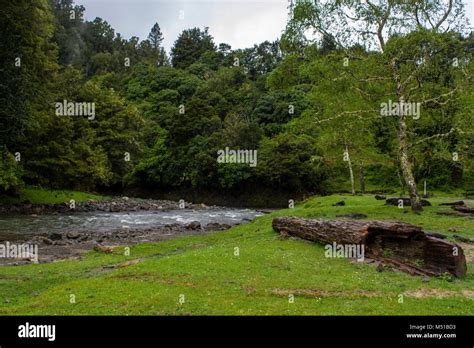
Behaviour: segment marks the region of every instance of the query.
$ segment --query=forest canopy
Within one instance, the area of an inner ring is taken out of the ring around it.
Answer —
[[[147,38],[124,38],[103,19],[84,20],[85,7],[74,4],[72,0],[19,0],[3,4],[0,22],[2,68],[0,72],[0,191],[13,194],[26,185],[87,190],[114,189],[133,187],[168,190],[183,188],[219,190],[260,186],[298,192],[363,191],[367,188],[406,190],[415,199],[419,183],[426,180],[431,189],[474,188],[474,146],[472,112],[474,97],[472,80],[474,36],[466,30],[466,20],[461,1],[323,1],[293,1],[288,8],[288,25],[281,38],[273,42],[266,41],[245,49],[234,49],[226,43],[216,43],[207,28],[189,28],[180,33],[169,53],[162,47],[163,35],[158,22],[153,25]],[[217,153],[225,148],[256,151],[257,165],[217,162]],[[94,104],[94,117],[57,116],[55,104],[63,101]]]

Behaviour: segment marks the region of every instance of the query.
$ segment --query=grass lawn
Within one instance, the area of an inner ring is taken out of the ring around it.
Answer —
[[[33,187],[22,189],[19,197],[4,196],[0,195],[0,203],[11,204],[15,204],[28,202],[35,204],[60,203],[68,202],[72,199],[78,202],[90,200],[102,200],[108,197],[83,192],[67,190],[50,190]]]
[[[329,259],[324,257],[324,246],[291,239],[281,241],[271,227],[272,217],[291,215],[312,218],[334,218],[336,214],[357,212],[369,214],[369,219],[393,219],[421,225],[427,231],[453,235],[447,229],[456,228],[456,234],[474,238],[474,219],[437,215],[436,211],[450,211],[449,207],[438,207],[439,202],[453,201],[457,198],[431,198],[434,207],[427,207],[422,215],[414,215],[409,210],[385,205],[383,201],[377,201],[371,196],[334,196],[314,197],[298,205],[293,209],[280,210],[258,218],[252,223],[204,236],[190,236],[152,244],[140,244],[130,248],[130,256],[124,256],[124,247],[117,247],[114,253],[108,255],[89,251],[82,261],[66,261],[37,265],[0,267],[0,315],[474,315],[474,249],[465,250],[469,259],[467,276],[463,279],[433,278],[429,280],[397,272],[377,272],[375,266],[353,262],[343,259]],[[139,260],[125,267],[108,267],[128,260]],[[346,207],[332,207],[333,202],[346,200]],[[75,303],[71,303],[71,295],[75,296]],[[295,302],[288,301],[292,294]]]

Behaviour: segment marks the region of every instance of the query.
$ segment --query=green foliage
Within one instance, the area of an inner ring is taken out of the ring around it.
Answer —
[[[21,171],[13,155],[4,148],[0,154],[0,192],[14,192],[22,184],[21,177]]]
[[[125,177],[126,183],[130,185],[140,184],[152,186],[157,184],[160,185],[164,185],[169,182],[165,172],[166,164],[171,163],[171,154],[166,145],[166,140],[169,134],[165,130],[158,126],[156,126],[152,129],[151,138],[154,139],[154,143],[145,153],[142,160],[136,165],[131,173]]]
[[[109,199],[109,197],[90,193],[67,190],[49,190],[38,187],[24,187],[18,195],[14,196],[8,195],[9,196],[4,195],[0,196],[0,203],[7,204],[23,204],[27,203],[32,204],[40,204],[63,203],[70,202],[70,200],[74,200],[76,202],[82,202],[90,200],[102,200]]]
[[[0,145],[5,145],[11,150],[17,146],[18,142],[29,122],[28,117],[29,113],[36,112],[40,104],[44,104],[43,96],[48,94],[49,78],[54,72],[56,65],[54,60],[55,48],[49,41],[53,30],[52,17],[46,0],[39,0],[31,4],[26,1],[11,2],[2,4],[2,15],[0,21],[0,60],[2,64],[0,71],[0,102],[2,106],[0,110]]]
[[[272,71],[267,80],[267,85],[270,90],[286,89],[292,86],[299,84],[301,80],[300,74],[301,64],[302,59],[299,55],[293,54],[285,57],[285,58],[277,68]]]
[[[272,139],[263,139],[259,152],[259,158],[258,173],[263,179],[274,187],[296,190],[297,191],[321,189],[322,181],[324,177],[323,170],[323,164],[321,160],[320,154],[314,144],[314,139],[308,136],[297,136],[289,134],[281,134]]]
[[[212,37],[208,32],[208,27],[203,30],[196,28],[184,30],[179,36],[171,50],[173,68],[181,69],[185,69],[200,59],[202,55],[209,51],[211,52],[216,50],[216,48]]]
[[[251,79],[256,80],[260,76],[268,74],[277,67],[282,58],[282,54],[280,48],[280,43],[278,40],[273,42],[266,41],[258,45],[254,45],[254,47],[235,51],[235,57],[239,59],[239,65],[245,66]]]
[[[162,45],[163,34],[158,23],[154,24],[147,39],[123,38],[104,19],[84,20],[85,8],[69,0],[41,0],[30,6],[22,2],[11,2],[2,9],[7,14],[0,19],[2,61],[7,62],[0,72],[0,142],[2,146],[1,186],[3,190],[14,190],[23,183],[53,188],[120,189],[125,185],[144,186],[160,190],[191,188],[217,190],[251,186],[304,192],[346,190],[349,179],[349,163],[342,155],[349,153],[355,180],[364,178],[368,187],[404,189],[399,162],[399,123],[394,117],[380,117],[380,105],[389,98],[395,101],[397,92],[392,68],[407,82],[407,101],[424,100],[420,120],[407,119],[409,155],[416,181],[426,180],[430,188],[457,189],[474,186],[474,167],[472,111],[473,96],[472,71],[472,35],[465,36],[458,2],[448,20],[454,29],[446,31],[428,27],[427,13],[439,19],[443,9],[441,2],[425,5],[417,26],[415,17],[405,28],[391,14],[385,23],[393,32],[384,31],[378,43],[366,37],[379,25],[381,13],[368,4],[351,1],[298,1],[291,5],[287,29],[279,40],[257,44],[250,48],[233,50],[227,43],[215,44],[207,28],[186,29],[178,37],[171,51],[171,66]],[[95,119],[55,115],[54,104],[64,100],[75,102],[95,102]],[[258,151],[257,165],[217,162],[217,152],[226,149]],[[392,9],[413,17],[412,3],[395,2]],[[356,11],[361,19],[359,25],[351,26],[343,11],[348,9]],[[11,153],[21,152],[22,162],[11,162]],[[21,67],[15,66],[15,57],[21,57]],[[309,38],[309,30],[318,34]],[[357,40],[367,43],[363,48]]]

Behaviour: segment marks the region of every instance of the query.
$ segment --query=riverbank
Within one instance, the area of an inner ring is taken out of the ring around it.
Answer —
[[[112,252],[114,246],[132,246],[138,243],[149,243],[163,241],[178,237],[190,235],[203,235],[211,232],[223,230],[233,227],[227,224],[212,223],[202,226],[197,220],[186,224],[169,224],[152,228],[133,229],[126,227],[118,229],[105,231],[96,231],[82,232],[72,231],[61,233],[56,232],[36,235],[26,239],[17,239],[12,241],[8,241],[9,246],[13,243],[17,246],[23,245],[37,248],[37,255],[18,258],[0,258],[0,265],[12,265],[16,266],[34,263],[47,263],[62,260],[81,260],[83,254],[89,251],[96,250],[104,252]],[[1,244],[7,244],[4,240]]]
[[[0,205],[17,204],[45,204],[71,202],[69,200],[74,200],[76,202],[80,202],[90,200],[106,200],[111,197],[94,193],[69,190],[50,190],[38,187],[26,187],[21,189],[17,195],[11,196],[13,195],[0,194]]]
[[[35,204],[29,203],[7,204],[0,204],[0,214],[47,214],[64,213],[87,212],[99,211],[104,212],[113,212],[136,211],[144,210],[149,211],[164,211],[183,208],[188,209],[196,209],[209,208],[204,204],[195,204],[183,201],[179,202],[167,200],[143,199],[123,197],[110,197],[106,200],[102,200],[72,201],[57,203]]]
[[[69,261],[0,267],[0,314],[5,315],[295,315],[474,315],[474,252],[472,244],[460,243],[465,252],[468,266],[467,275],[462,279],[416,277],[379,267],[374,263],[360,263],[338,258],[326,258],[324,246],[293,239],[281,240],[271,226],[272,217],[289,215],[310,218],[335,219],[336,215],[356,213],[366,214],[368,219],[398,220],[422,226],[424,231],[439,233],[454,241],[453,235],[474,238],[473,218],[436,214],[451,211],[449,207],[438,204],[462,199],[462,197],[434,197],[421,215],[411,214],[410,209],[387,205],[371,196],[336,195],[325,197],[314,197],[299,204],[293,209],[284,209],[256,218],[253,222],[215,233],[182,237],[155,243],[139,243],[131,246],[128,253],[125,245],[114,247],[111,253],[92,251],[83,254],[81,261]],[[179,304],[179,297],[184,295],[184,302]],[[343,200],[345,205],[332,206]],[[69,302],[72,294],[76,303]]]
[[[228,229],[240,223],[246,223],[261,213],[252,210],[225,208],[192,203],[122,197],[114,197],[107,200],[79,202],[73,205],[64,203],[38,204],[21,204],[0,206],[0,242],[11,242],[17,245],[30,246],[37,249],[38,257],[24,256],[20,258],[0,258],[0,264],[19,265],[35,262],[44,263],[67,259],[80,259],[82,253],[104,245],[108,247],[120,245],[132,245],[142,242],[156,242],[187,235],[203,234]]]

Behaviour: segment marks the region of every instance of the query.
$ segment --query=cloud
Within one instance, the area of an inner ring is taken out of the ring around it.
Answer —
[[[267,1],[253,2],[236,1],[229,3],[221,3],[212,8],[209,25],[211,34],[215,37],[215,42],[224,42],[228,43],[234,48],[244,48],[249,47],[267,40],[272,41],[280,37],[287,21],[288,12],[287,7],[288,3],[285,1],[279,1],[271,3]]]
[[[141,39],[145,39],[154,23],[158,21],[164,36],[164,46],[168,51],[181,32],[185,29],[196,27],[202,28],[207,26],[216,43],[226,42],[234,48],[245,48],[264,41],[278,39],[285,27],[288,13],[288,0],[183,0],[179,1],[163,0],[76,0],[75,3],[86,7],[85,16],[86,20],[92,20],[96,17],[100,17],[108,22],[116,31],[126,38],[137,35]],[[184,19],[180,19],[180,13],[184,14]]]
[[[75,0],[76,4],[84,5],[86,9],[85,16],[89,21],[99,16],[107,21],[116,31],[126,38],[137,36],[141,39],[145,39],[155,22],[158,22],[162,30],[164,37],[163,45],[168,52],[180,33],[185,29],[196,27],[208,27],[217,44],[223,42],[230,44],[234,49],[250,47],[266,40],[272,41],[279,38],[286,25],[289,0]],[[474,0],[467,0],[466,5],[466,15],[470,20],[472,25],[474,14]],[[180,19],[180,11],[184,11],[184,19]]]

